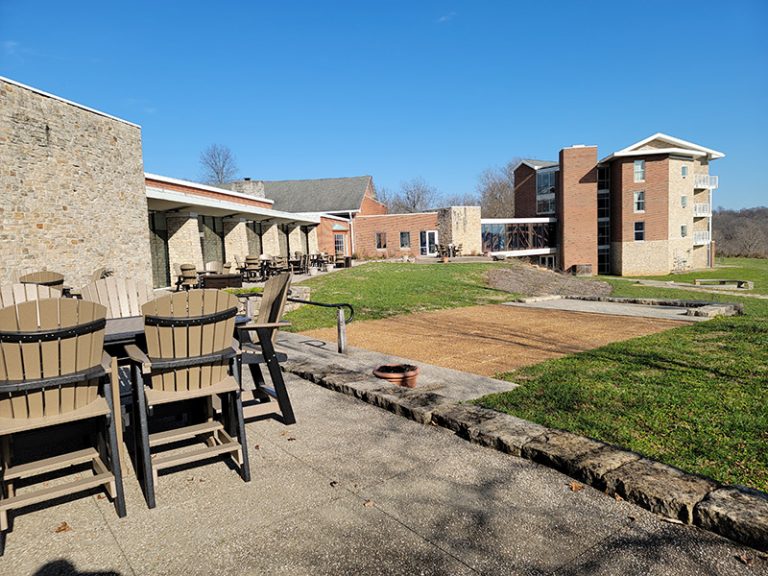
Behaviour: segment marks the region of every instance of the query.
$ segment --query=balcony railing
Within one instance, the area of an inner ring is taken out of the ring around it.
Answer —
[[[710,243],[710,233],[707,231],[694,231],[694,245],[704,245]]]
[[[694,174],[694,188],[699,189],[718,189],[718,176],[714,176],[706,174]]]
[[[694,217],[707,217],[711,216],[711,205],[708,203],[694,203]]]

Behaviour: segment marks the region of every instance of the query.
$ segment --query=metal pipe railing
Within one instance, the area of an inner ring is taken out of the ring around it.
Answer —
[[[346,353],[346,345],[347,341],[346,334],[346,324],[352,322],[354,317],[354,309],[352,305],[347,303],[323,303],[310,301],[296,298],[288,297],[287,301],[321,307],[330,308],[336,308],[337,312],[337,330],[338,352],[342,354]],[[254,296],[259,298],[263,297],[263,293],[249,293],[247,294],[238,294],[237,297],[244,297],[247,299]],[[349,316],[345,317],[344,309],[349,310]],[[248,314],[252,315],[249,308]]]

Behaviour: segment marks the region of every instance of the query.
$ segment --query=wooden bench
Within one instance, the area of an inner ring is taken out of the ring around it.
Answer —
[[[694,285],[698,286],[715,285],[734,285],[740,289],[753,289],[753,282],[744,280],[734,279],[725,279],[703,278],[698,279],[694,279]]]

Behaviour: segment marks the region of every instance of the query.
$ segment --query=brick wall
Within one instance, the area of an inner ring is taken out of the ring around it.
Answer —
[[[592,266],[593,274],[597,272],[597,146],[565,148],[560,151],[560,173],[556,198],[558,225],[558,263],[563,270],[570,271],[575,265],[588,264]]]
[[[361,202],[360,211],[359,215],[378,215],[387,214],[388,210],[386,206],[366,194]]]
[[[436,211],[428,213],[404,214],[394,214],[375,216],[357,216],[354,221],[355,247],[356,252],[360,258],[388,258],[406,256],[415,256],[419,254],[419,239],[421,231],[438,230],[438,215]],[[376,232],[382,232],[386,233],[387,247],[383,251],[376,248]],[[400,248],[400,232],[410,232],[410,248]],[[438,242],[443,242],[442,238],[438,238]]]
[[[352,249],[350,239],[351,238],[349,230],[350,226],[349,222],[323,217],[321,215],[321,220],[317,230],[317,247],[319,252],[324,252],[327,254],[335,254],[335,240],[334,235],[339,234],[344,236],[345,256],[352,256]],[[344,227],[344,229],[333,230],[335,225],[338,228]]]
[[[100,267],[113,268],[117,274],[152,283],[152,274],[140,127],[0,79],[0,189],[3,195],[0,211],[0,282],[9,283],[17,275],[45,268],[63,273],[67,284],[78,288],[90,281],[91,272]]]
[[[522,163],[514,172],[515,178],[515,196],[514,205],[516,218],[523,218],[536,217],[536,171],[532,168]]]
[[[218,192],[201,188],[197,186],[165,182],[161,180],[157,180],[150,177],[146,177],[146,185],[153,188],[186,193],[209,198],[252,206],[273,209],[273,204],[269,202],[261,201],[257,198],[245,198],[230,194],[224,191]]]

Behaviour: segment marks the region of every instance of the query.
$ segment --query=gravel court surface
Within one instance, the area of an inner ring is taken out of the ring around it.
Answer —
[[[492,376],[551,359],[599,347],[615,342],[656,333],[685,325],[679,320],[624,316],[494,304],[412,314],[378,320],[354,322],[347,326],[348,345],[485,376]],[[325,328],[302,332],[307,336],[327,341],[336,341],[336,328]]]

